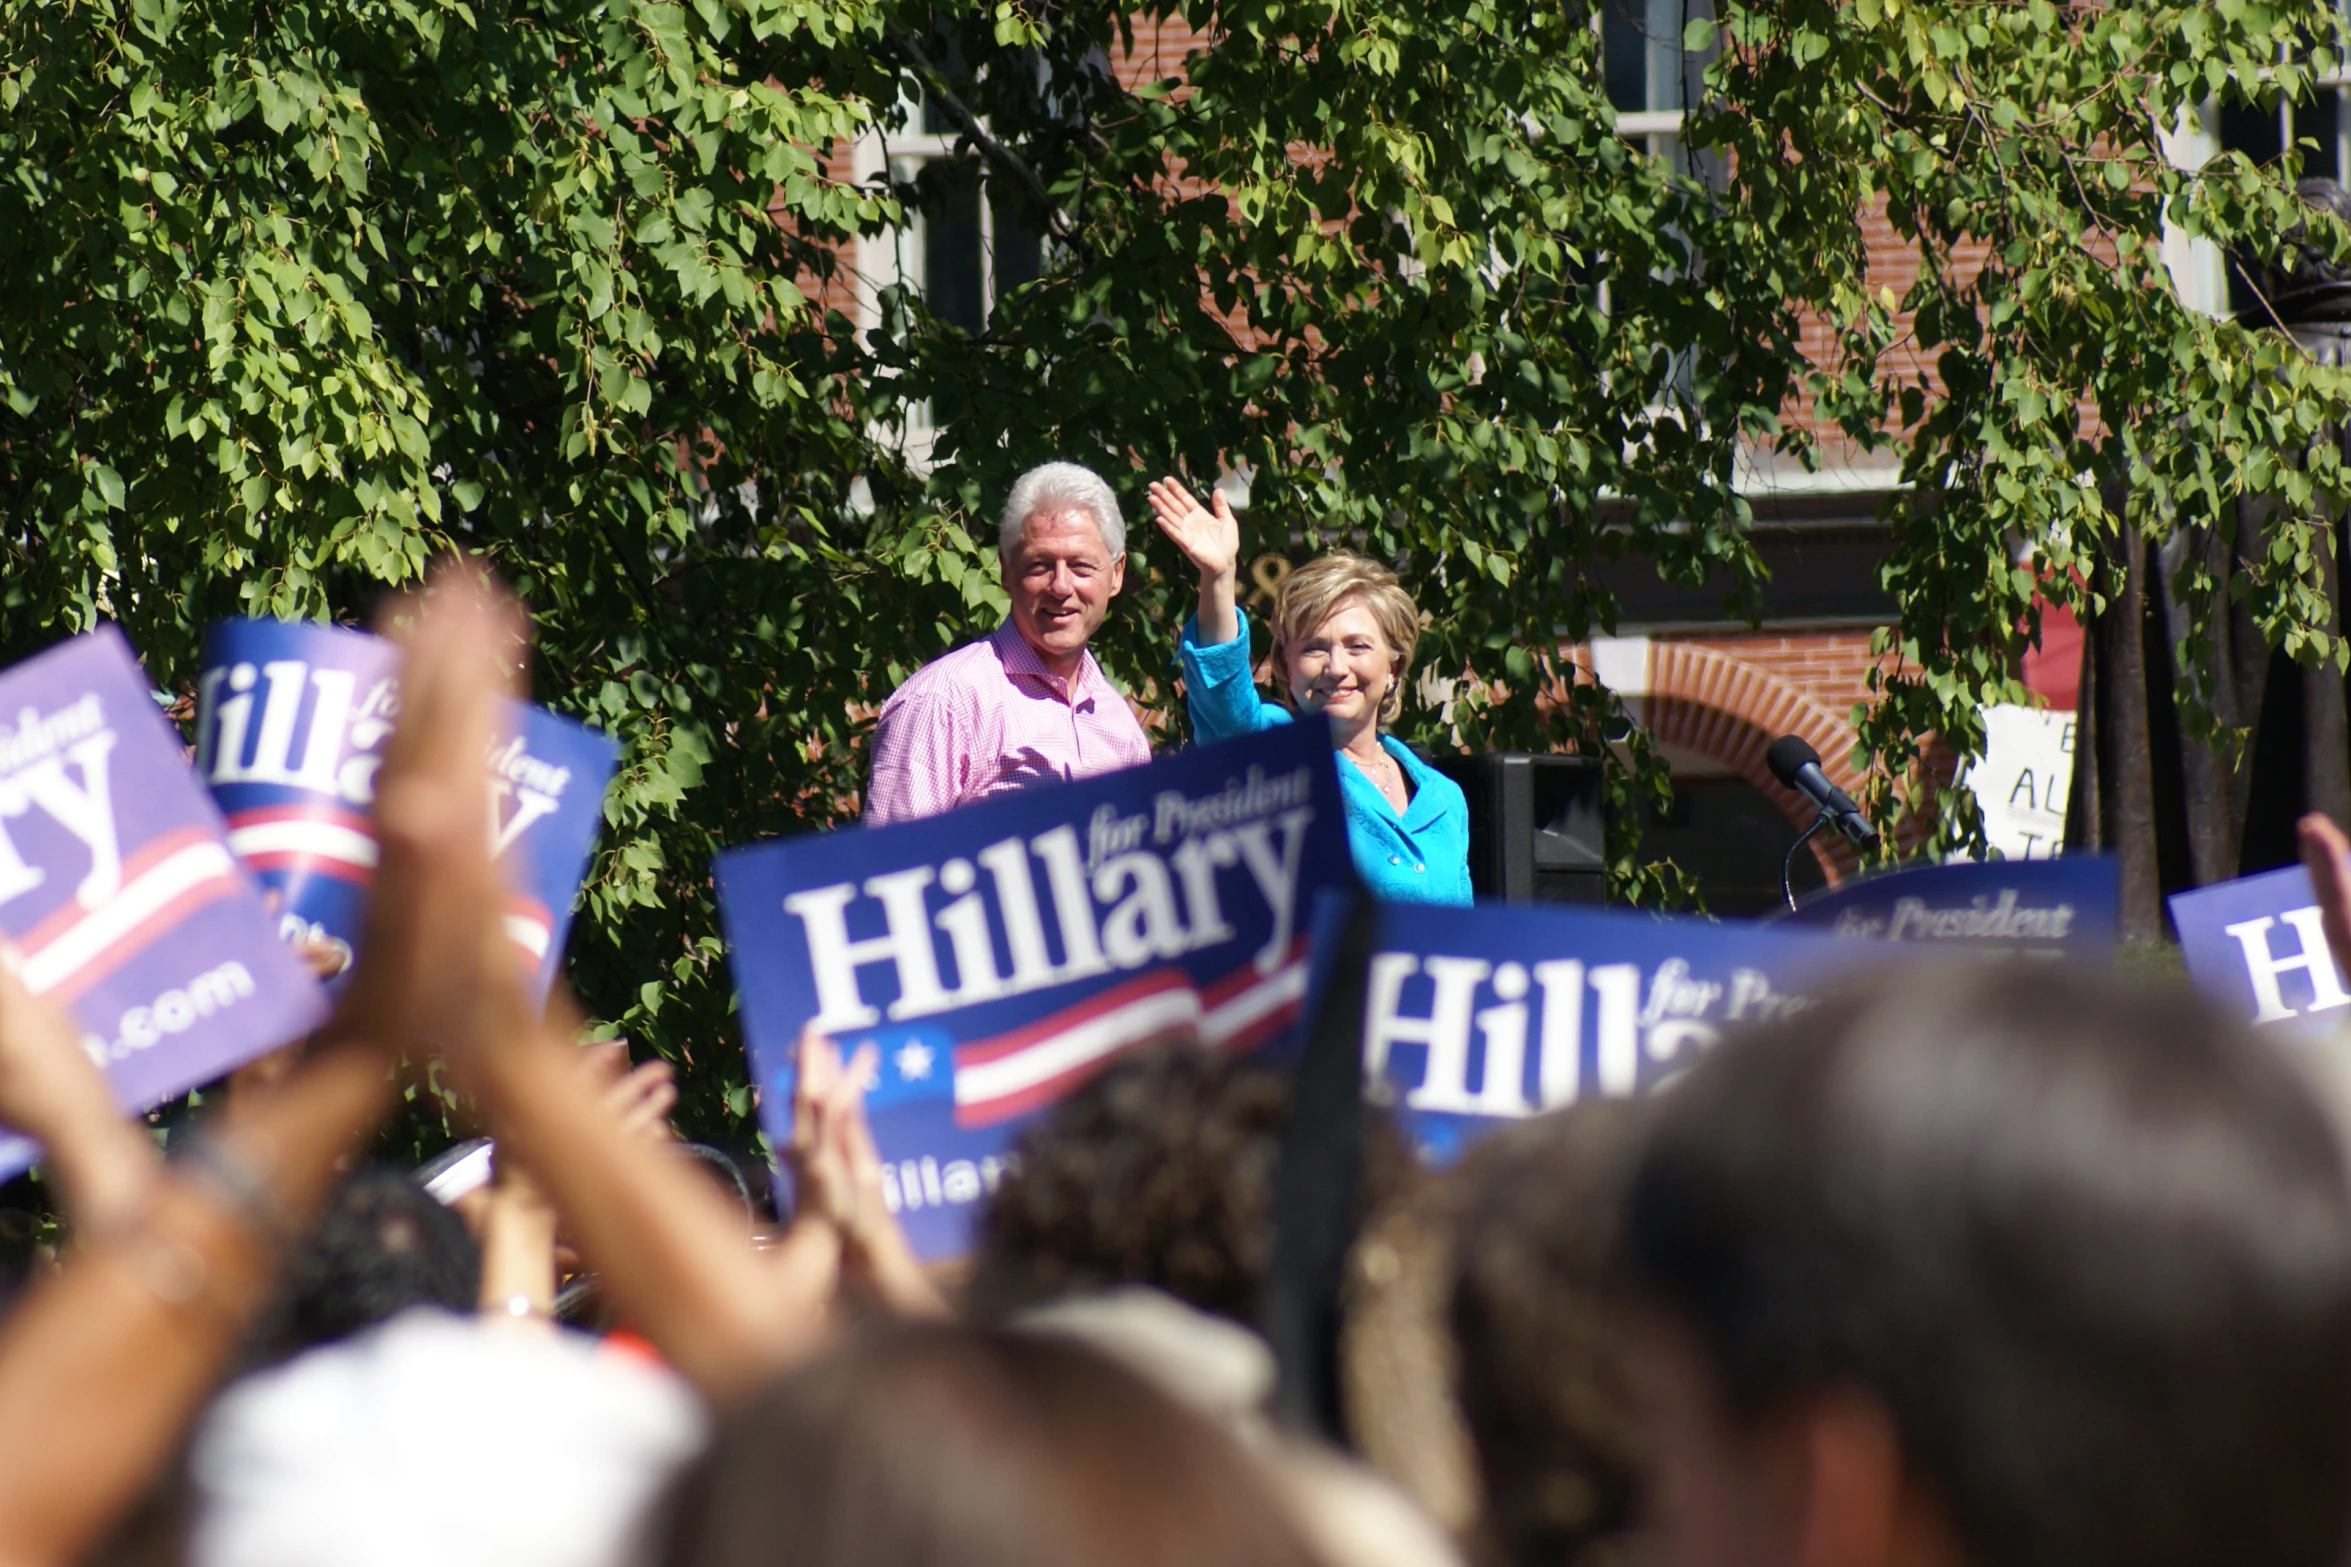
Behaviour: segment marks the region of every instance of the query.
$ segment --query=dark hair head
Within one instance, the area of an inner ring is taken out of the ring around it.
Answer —
[[[471,1313],[479,1303],[480,1250],[458,1216],[435,1200],[406,1172],[386,1167],[362,1166],[337,1185],[312,1231],[298,1244],[286,1263],[272,1349],[282,1355],[338,1340],[418,1305]]]
[[[1865,1389],[1889,1411],[1908,1462],[1937,1494],[1968,1557],[1997,1567],[2335,1567],[2343,1549],[2351,1467],[2351,1205],[2331,1128],[2289,1065],[2190,998],[2053,966],[1902,971],[1843,994],[1796,1019],[1725,1043],[1667,1095],[1629,1193],[1626,1246],[1638,1280],[1661,1308],[1689,1325],[1733,1414],[1755,1419],[1806,1391]]]
[[[1271,1070],[1229,1059],[1183,1037],[1138,1048],[1071,1095],[1020,1138],[1015,1158],[982,1216],[967,1301],[974,1316],[990,1320],[1069,1293],[1127,1284],[1151,1285],[1203,1310],[1253,1324],[1270,1247],[1270,1193],[1288,1095],[1286,1081]]]
[[[1652,1103],[1599,1099],[1505,1128],[1474,1147],[1455,1174],[1464,1187],[1450,1306],[1458,1398],[1478,1467],[1486,1545],[1504,1562],[1572,1567],[1620,1551],[1638,1523],[1645,1452],[1626,1375],[1614,1280],[1622,1198]]]
[[[857,1340],[757,1397],[726,1420],[706,1454],[682,1476],[669,1501],[664,1559],[672,1567],[1095,1567],[1312,1567],[1308,1552],[1235,1440],[1136,1375],[1067,1340],[1051,1336],[945,1327],[891,1329]]]

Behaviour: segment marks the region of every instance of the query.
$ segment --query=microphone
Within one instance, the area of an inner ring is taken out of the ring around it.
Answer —
[[[1767,764],[1774,777],[1783,785],[1810,798],[1848,839],[1859,846],[1873,843],[1878,835],[1856,803],[1829,780],[1813,747],[1799,736],[1790,735],[1774,740],[1767,751]]]

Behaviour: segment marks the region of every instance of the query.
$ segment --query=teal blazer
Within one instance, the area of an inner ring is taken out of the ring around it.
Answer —
[[[1413,785],[1410,802],[1400,817],[1371,779],[1342,754],[1336,759],[1351,855],[1366,889],[1383,900],[1458,905],[1473,902],[1468,867],[1468,811],[1461,789],[1394,738],[1382,735],[1381,743]],[[1185,622],[1179,647],[1190,718],[1197,739],[1211,743],[1294,721],[1289,711],[1261,699],[1250,671],[1248,620],[1241,614],[1239,633],[1233,641],[1204,647],[1198,643],[1196,619]]]

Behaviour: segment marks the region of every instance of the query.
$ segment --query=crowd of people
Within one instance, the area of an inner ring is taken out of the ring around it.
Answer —
[[[1445,1171],[1425,1169],[1367,1103],[1339,1314],[1340,1422],[1311,1431],[1276,1414],[1284,1366],[1266,1333],[1292,1081],[1174,1034],[1128,1052],[1030,1127],[957,1268],[920,1263],[891,1212],[863,1104],[871,1061],[812,1033],[799,1043],[783,1211],[670,1134],[666,1072],[589,1045],[565,1003],[532,1004],[504,937],[479,766],[525,650],[519,616],[482,577],[454,567],[390,617],[408,664],[375,807],[381,854],[358,958],[328,1023],[279,1069],[242,1080],[167,1157],[116,1109],[69,1022],[0,965],[0,1122],[40,1136],[69,1227],[59,1255],[0,1308],[0,1567],[167,1561],[222,1567],[477,1561],[509,1567],[1421,1567],[2337,1567],[2351,1542],[2351,1196],[2340,1133],[2295,1061],[2179,992],[2061,965],[1894,968],[1724,1044],[1652,1099],[1590,1102],[1511,1125]],[[874,808],[911,814],[1125,745],[1084,647],[1122,567],[1121,539],[1082,470],[1051,469],[1007,521],[1012,629],[917,676],[884,715]],[[1414,811],[1436,788],[1378,729],[1409,658],[1410,602],[1362,561],[1305,568],[1275,612],[1275,666],[1291,708],[1331,714],[1359,861],[1442,902],[1455,891],[1426,848],[1449,828]],[[1211,734],[1277,721],[1250,685],[1231,515],[1163,484],[1153,507],[1202,573],[1201,613],[1181,638],[1196,719]],[[358,1159],[410,1072],[457,1082],[489,1136],[413,1173]],[[2313,825],[2311,859],[2335,940],[2351,936],[2351,845]]]

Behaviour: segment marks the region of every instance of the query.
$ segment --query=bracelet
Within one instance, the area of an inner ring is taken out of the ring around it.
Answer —
[[[298,1237],[298,1228],[265,1177],[248,1160],[211,1135],[201,1133],[174,1147],[169,1163],[212,1190],[213,1195],[225,1201],[252,1234],[270,1248],[283,1248]]]

